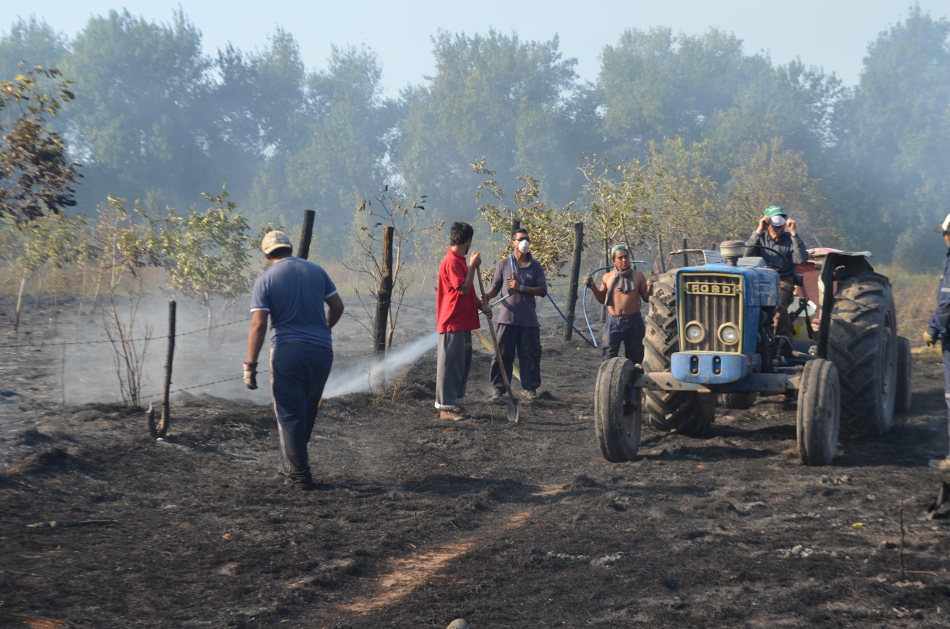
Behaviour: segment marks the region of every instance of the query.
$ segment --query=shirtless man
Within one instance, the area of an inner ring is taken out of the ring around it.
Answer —
[[[653,286],[652,281],[647,281],[643,274],[632,268],[630,255],[625,245],[614,246],[612,252],[615,269],[604,274],[600,288],[596,286],[589,275],[583,281],[590,289],[597,301],[608,306],[608,313],[602,340],[602,360],[618,356],[621,342],[623,342],[625,357],[635,364],[641,364],[644,356],[643,341],[645,334],[645,326],[640,310],[640,299],[647,301],[652,294]]]

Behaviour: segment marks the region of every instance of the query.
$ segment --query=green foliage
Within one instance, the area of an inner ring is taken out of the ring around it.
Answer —
[[[622,162],[614,167],[608,159],[599,159],[595,156],[587,155],[582,168],[586,181],[587,211],[584,216],[587,232],[591,240],[603,246],[605,254],[616,242],[621,242],[634,249],[643,246],[655,232],[656,205],[652,202],[656,194],[661,194],[666,172],[652,155],[644,162],[635,159]]]
[[[344,224],[351,216],[348,210],[365,198],[365,189],[378,190],[384,187],[388,172],[382,160],[388,149],[387,136],[395,121],[397,108],[381,96],[381,67],[375,54],[364,48],[333,48],[327,70],[309,75],[305,86],[304,109],[298,116],[297,140],[294,146],[270,159],[266,171],[259,176],[252,191],[251,204],[261,216],[271,220],[284,221],[304,208],[314,209],[317,215],[316,222],[322,229],[317,233],[321,245],[343,252],[336,243],[343,240]]]
[[[775,138],[771,142],[749,147],[743,152],[739,166],[733,170],[733,177],[725,207],[723,222],[724,233],[734,234],[741,239],[754,229],[765,208],[774,205],[779,205],[788,210],[791,217],[796,219],[799,228],[813,237],[825,236],[828,243],[830,218],[822,207],[821,181],[810,178],[806,161],[801,153],[784,149],[781,138]],[[819,246],[819,241],[805,242],[809,246]]]
[[[840,187],[847,191],[847,202],[852,206],[857,240],[884,253],[890,250],[899,234],[909,228],[923,230],[941,221],[947,210],[946,200],[950,195],[950,39],[950,23],[945,18],[935,19],[913,6],[904,21],[883,32],[869,47],[861,77],[852,99],[842,111],[843,141],[837,151]]]
[[[741,39],[714,29],[700,36],[681,35],[676,37],[669,28],[656,28],[646,32],[635,29],[626,29],[617,45],[604,47],[598,85],[605,111],[604,128],[623,156],[645,154],[648,142],[682,137],[689,141],[700,141],[704,124],[715,112],[731,108],[736,97],[756,74],[769,71],[769,61],[759,56],[748,57],[742,54]]]
[[[83,216],[49,215],[18,224],[11,216],[0,219],[0,256],[16,277],[26,280],[46,266],[62,269],[91,255],[90,245],[86,240],[87,219]]]
[[[75,205],[73,185],[80,176],[75,169],[81,165],[68,160],[66,143],[57,132],[48,129],[46,116],[55,117],[64,102],[71,101],[75,97],[69,89],[70,81],[63,79],[60,72],[37,66],[18,75],[11,81],[0,82],[0,114],[6,113],[6,128],[0,124],[0,131],[4,131],[0,145],[0,218],[6,216],[13,217],[18,221],[27,221]],[[37,83],[38,78],[57,81],[57,92],[54,96],[39,90]]]
[[[57,33],[44,21],[38,21],[34,16],[28,19],[18,18],[12,25],[9,32],[0,37],[0,77],[12,77],[19,73],[21,67],[34,67],[57,68],[68,53],[65,37]]]
[[[568,140],[576,126],[568,106],[576,89],[575,59],[562,59],[557,36],[546,42],[522,42],[516,35],[506,36],[492,30],[485,36],[450,35],[442,30],[433,38],[436,72],[426,85],[405,92],[406,114],[398,125],[402,136],[396,155],[399,170],[413,194],[428,193],[431,205],[449,219],[467,219],[470,214],[470,180],[466,179],[472,155],[485,155],[495,166],[502,186],[515,185],[517,174],[529,172],[547,183],[552,196],[567,201],[574,198],[579,184]]]
[[[123,12],[110,11],[106,17],[93,16],[72,43],[72,52],[63,63],[66,71],[76,79],[76,89],[81,95],[71,119],[90,172],[95,174],[96,184],[88,193],[94,198],[104,198],[107,192],[131,198],[147,198],[148,190],[157,207],[196,195],[205,184],[197,177],[208,169],[206,136],[213,131],[203,116],[202,103],[209,93],[211,62],[202,53],[200,32],[180,13],[176,13],[172,24],[155,24]]]
[[[218,296],[228,304],[249,294],[251,282],[248,272],[250,264],[248,224],[233,202],[228,201],[226,188],[219,195],[203,194],[204,198],[212,205],[205,212],[194,211],[185,216],[176,214],[172,208],[160,219],[151,218],[152,232],[150,243],[159,259],[159,263],[167,269],[171,289],[182,295],[195,298],[201,305],[210,310],[211,301]]]
[[[522,184],[512,196],[512,206],[505,201],[505,194],[493,177],[497,174],[486,167],[486,159],[482,158],[470,166],[477,176],[487,177],[478,187],[475,199],[480,200],[487,195],[496,202],[479,205],[478,210],[486,221],[492,232],[506,235],[506,245],[510,240],[513,220],[517,218],[522,229],[526,229],[531,239],[531,254],[541,265],[546,272],[561,275],[560,270],[572,254],[574,237],[573,224],[581,218],[573,209],[573,202],[560,209],[540,200],[540,182],[530,174],[517,177]],[[503,257],[511,253],[510,247],[497,257]]]
[[[0,79],[12,77],[15,64],[64,68],[81,96],[54,119],[47,110],[38,128],[26,124],[8,138],[35,146],[45,162],[34,171],[52,178],[50,202],[90,207],[108,194],[137,200],[154,215],[167,205],[183,208],[212,182],[229,182],[229,192],[256,220],[290,224],[306,208],[317,210],[318,244],[343,256],[353,217],[350,208],[387,183],[397,184],[412,199],[428,193],[427,210],[440,218],[468,220],[478,214],[469,194],[477,182],[469,167],[473,155],[484,155],[497,171],[491,178],[500,189],[532,188],[517,176],[530,173],[557,207],[584,199],[592,177],[607,175],[599,194],[624,211],[599,237],[632,239],[651,251],[659,239],[686,237],[702,246],[746,231],[763,198],[780,196],[802,223],[806,238],[842,236],[839,246],[871,250],[885,259],[901,233],[930,226],[944,214],[950,185],[950,24],[913,6],[902,21],[882,32],[869,48],[859,85],[845,90],[837,77],[795,61],[777,66],[763,53],[747,54],[734,34],[714,29],[695,35],[675,35],[670,29],[628,30],[603,50],[597,82],[582,86],[574,72],[576,61],[562,57],[558,39],[528,41],[494,31],[473,35],[438,32],[433,38],[435,72],[420,85],[407,87],[396,99],[382,97],[382,62],[369,47],[334,47],[324,69],[307,70],[292,34],[278,28],[261,51],[243,52],[230,44],[211,58],[202,53],[201,33],[179,10],[168,23],[154,23],[121,11],[93,17],[69,42],[42,21],[17,19],[0,37]],[[610,158],[621,170],[592,174],[578,168],[587,153]],[[53,78],[37,75],[32,91],[66,103]],[[73,196],[67,170],[81,157],[86,178]],[[4,128],[12,130],[17,113],[8,106]],[[27,211],[55,211],[40,200]],[[16,171],[4,183],[10,191],[20,179]],[[636,169],[654,183],[638,182]],[[69,139],[70,156],[57,132]]]

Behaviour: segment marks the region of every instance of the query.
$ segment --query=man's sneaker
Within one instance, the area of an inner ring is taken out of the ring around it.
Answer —
[[[467,418],[469,415],[461,407],[457,406],[451,410],[442,410],[440,413],[440,419],[445,420],[451,420],[458,421]]]
[[[537,390],[534,388],[530,388],[522,391],[522,395],[526,398],[527,401],[533,401],[537,399]]]
[[[946,458],[942,458],[940,459],[934,459],[929,462],[928,466],[931,468],[943,470],[950,470],[950,459]]]
[[[495,387],[492,395],[489,401],[493,403],[504,403],[506,398],[506,389],[499,387]]]

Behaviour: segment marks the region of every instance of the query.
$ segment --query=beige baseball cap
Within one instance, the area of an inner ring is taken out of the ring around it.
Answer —
[[[945,233],[950,232],[950,213],[944,220],[941,225],[934,227],[934,231],[938,233]]]
[[[281,231],[271,231],[266,234],[262,240],[261,249],[265,254],[269,254],[275,250],[281,248],[292,248],[292,245],[287,235]]]

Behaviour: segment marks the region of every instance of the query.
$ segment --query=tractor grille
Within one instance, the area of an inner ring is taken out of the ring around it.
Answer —
[[[681,293],[680,325],[681,341],[680,346],[682,351],[713,351],[727,353],[737,353],[742,351],[742,312],[741,277],[733,275],[681,274],[680,295]],[[685,324],[696,320],[706,328],[705,339],[699,343],[688,343],[682,335]],[[731,345],[724,344],[718,337],[719,327],[726,322],[734,324],[740,332],[740,341]]]

